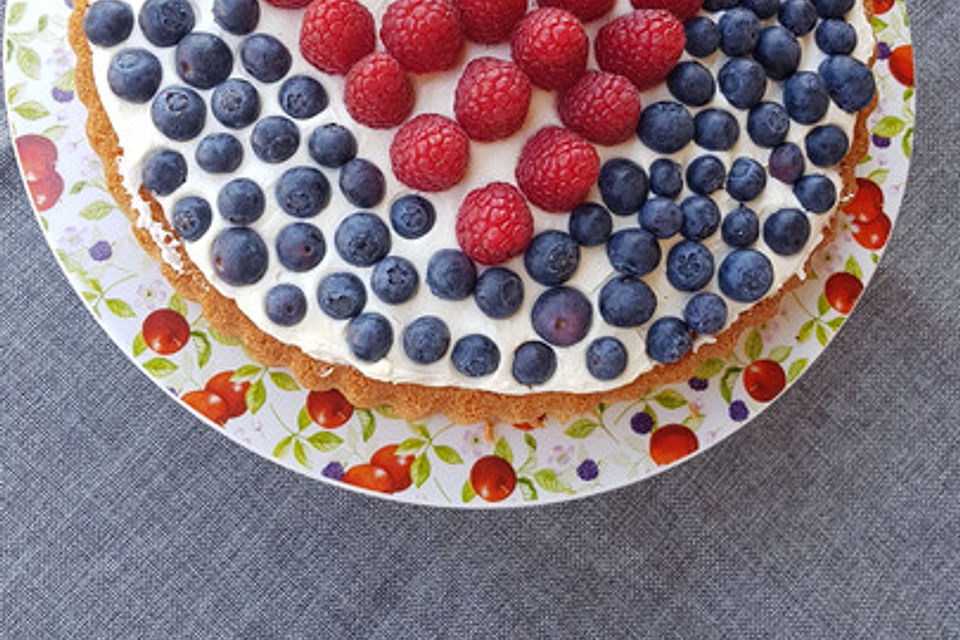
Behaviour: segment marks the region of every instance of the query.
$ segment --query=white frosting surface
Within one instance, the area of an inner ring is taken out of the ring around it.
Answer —
[[[298,121],[302,145],[292,160],[273,166],[257,160],[249,145],[250,127],[240,131],[229,130],[209,114],[201,137],[213,132],[230,131],[245,144],[245,159],[237,171],[228,175],[207,174],[194,162],[196,141],[174,142],[152,127],[148,105],[131,104],[115,97],[106,82],[107,70],[114,52],[126,47],[147,47],[159,57],[164,71],[161,87],[183,83],[174,70],[174,48],[158,49],[147,42],[137,26],[128,41],[110,50],[93,46],[94,74],[100,97],[124,150],[118,168],[140,214],[141,227],[150,225],[149,210],[138,196],[142,162],[156,148],[170,148],[181,152],[190,167],[187,183],[170,196],[157,198],[168,213],[178,199],[191,195],[203,196],[215,209],[212,226],[198,241],[184,243],[187,254],[217,290],[236,301],[242,311],[263,331],[323,361],[352,365],[372,379],[436,386],[455,386],[513,394],[541,391],[588,392],[618,387],[655,365],[645,354],[645,332],[656,318],[665,315],[682,316],[683,307],[692,294],[676,290],[666,279],[666,254],[681,236],[660,241],[663,256],[657,268],[643,278],[658,295],[655,317],[636,329],[607,326],[598,311],[599,290],[615,274],[602,246],[581,248],[580,266],[567,284],[584,292],[593,304],[593,324],[585,339],[569,347],[555,347],[558,369],[548,382],[533,388],[518,383],[511,374],[512,351],[526,340],[540,340],[529,321],[532,305],[545,288],[527,276],[520,256],[505,264],[523,279],[526,294],[519,312],[509,319],[497,320],[485,316],[471,299],[450,302],[433,296],[425,282],[426,265],[434,251],[458,246],[453,228],[458,206],[468,191],[493,181],[514,182],[515,161],[525,140],[541,127],[559,123],[552,93],[535,88],[526,125],[510,139],[493,143],[472,142],[470,166],[463,182],[446,192],[425,195],[438,211],[435,227],[423,238],[409,241],[392,232],[391,253],[411,259],[419,271],[420,289],[411,300],[398,306],[381,302],[369,289],[370,268],[351,267],[339,257],[332,242],[341,219],[358,210],[338,191],[338,171],[323,169],[331,185],[332,201],[319,215],[308,220],[322,231],[328,248],[325,259],[306,274],[289,272],[278,261],[273,243],[279,230],[295,220],[279,209],[273,196],[274,183],[285,170],[297,165],[316,166],[307,152],[307,138],[316,127],[329,122],[341,122],[357,136],[359,155],[379,165],[387,180],[387,197],[373,211],[389,225],[390,202],[411,191],[392,177],[388,150],[394,131],[377,131],[352,122],[342,103],[343,77],[321,74],[301,57],[298,46],[301,11],[277,9],[261,1],[261,18],[257,31],[276,36],[287,45],[294,59],[292,74],[309,74],[323,82],[331,105],[313,119]],[[267,211],[252,227],[262,236],[270,251],[268,272],[256,285],[233,288],[214,274],[210,253],[212,241],[229,224],[215,212],[217,193],[227,181],[247,176],[261,185],[267,197]],[[367,310],[381,313],[393,323],[394,343],[386,357],[375,363],[360,362],[350,353],[345,337],[347,321],[332,320],[321,311],[316,300],[317,285],[326,274],[343,270],[355,272],[368,284]],[[453,342],[469,333],[482,333],[495,340],[501,351],[500,367],[491,375],[473,379],[457,372],[448,356],[431,365],[419,365],[406,357],[401,346],[402,329],[415,318],[426,314],[440,316],[449,325]],[[711,103],[690,113],[716,106],[735,115],[742,129],[736,145],[728,151],[706,151],[692,143],[671,157],[683,167],[696,156],[710,153],[721,159],[728,170],[733,160],[741,155],[758,159],[765,167],[769,151],[756,146],[746,133],[746,111],[731,107],[718,89]],[[195,29],[219,34],[235,51],[233,76],[247,79],[259,89],[263,114],[282,114],[277,95],[281,82],[266,85],[247,75],[238,58],[239,37],[224,33],[213,20],[212,1],[191,0],[198,20]],[[266,291],[277,283],[294,283],[304,291],[309,305],[305,319],[294,327],[281,327],[268,320],[262,305]],[[613,381],[596,380],[584,366],[587,346],[600,336],[614,336],[623,342],[629,353],[627,369]],[[460,71],[416,76],[416,113],[439,113],[452,117],[453,95]],[[778,256],[759,239],[755,247],[771,259],[774,269],[773,295],[793,274],[800,274],[810,252],[820,241],[829,216],[810,214],[811,234],[805,249],[790,257]],[[763,193],[749,205],[763,221],[779,208],[801,207],[789,186],[769,177]],[[602,161],[617,157],[629,158],[647,169],[659,155],[635,138],[615,147],[596,146]],[[871,28],[858,3],[846,18],[857,31],[858,43],[852,56],[866,62],[875,46]],[[825,56],[819,49],[811,32],[799,39],[803,48],[800,69],[814,71]],[[568,215],[547,213],[532,206],[536,233],[548,229],[567,230]],[[508,44],[485,46],[468,43],[461,67],[478,55],[510,59]],[[823,121],[843,127],[851,140],[856,117],[831,104]],[[703,243],[713,252],[717,268],[730,250],[717,232]],[[606,20],[631,10],[629,0],[619,0],[609,16],[586,25],[591,39]],[[664,83],[641,96],[644,107],[659,100],[673,100]],[[803,147],[803,138],[812,127],[791,121],[787,140]],[[724,190],[710,194],[724,215],[738,205]],[[750,306],[726,298],[729,324]],[[727,58],[720,51],[701,61],[715,74]],[[638,226],[636,215],[614,217],[614,230]],[[765,100],[781,101],[781,83],[768,81]],[[387,1],[364,1],[378,22]],[[831,178],[839,190],[841,181],[835,169],[815,169]],[[162,258],[178,268],[176,251],[165,249]],[[705,291],[719,292],[716,273]],[[137,13],[145,0],[128,0]],[[595,186],[588,199],[601,202]],[[677,201],[692,193],[685,187]],[[711,340],[703,335],[694,346]],[[596,68],[591,46],[590,68]],[[775,18],[761,22],[763,26],[777,22]],[[208,100],[211,91],[199,91]]]

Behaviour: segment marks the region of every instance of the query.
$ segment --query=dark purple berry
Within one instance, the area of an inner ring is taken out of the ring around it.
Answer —
[[[635,433],[643,435],[648,433],[653,430],[654,422],[652,416],[645,412],[641,411],[633,415],[630,420],[630,427]]]
[[[326,465],[321,472],[321,476],[337,481],[341,480],[344,474],[344,469],[342,464],[336,460]]]
[[[110,258],[112,254],[112,248],[109,242],[105,240],[100,240],[90,247],[88,251],[91,258],[96,261],[104,261]]]
[[[891,139],[887,137],[880,136],[876,134],[872,134],[871,138],[873,145],[879,148],[885,148],[889,147],[891,143]]]
[[[695,391],[702,391],[708,388],[710,382],[706,379],[694,377],[688,380],[688,384],[691,389]]]
[[[749,411],[745,403],[740,400],[734,400],[729,406],[729,415],[732,420],[740,422],[746,419],[749,415]]]
[[[585,459],[577,468],[577,474],[580,479],[584,481],[590,481],[596,479],[599,473],[599,469],[597,463],[592,459]]]

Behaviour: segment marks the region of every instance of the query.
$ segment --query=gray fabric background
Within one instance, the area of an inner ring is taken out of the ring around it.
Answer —
[[[468,514],[384,503],[306,480],[256,457],[193,420],[137,370],[96,326],[57,268],[22,195],[4,125],[0,154],[0,562],[0,636],[7,638],[292,638],[527,637],[590,638],[649,637],[919,638],[960,637],[960,398],[958,394],[960,256],[958,170],[960,147],[955,44],[960,23],[955,3],[927,1],[910,4],[920,89],[918,127],[910,188],[885,261],[859,308],[826,355],[774,407],[715,449],[658,478],[600,497],[548,508]]]

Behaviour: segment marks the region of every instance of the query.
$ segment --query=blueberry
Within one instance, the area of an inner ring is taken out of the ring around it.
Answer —
[[[803,153],[798,146],[792,143],[785,143],[775,148],[771,153],[768,163],[768,169],[771,176],[788,184],[793,184],[803,175],[805,164]]]
[[[292,64],[292,57],[286,46],[275,37],[261,33],[246,37],[240,47],[240,56],[242,64],[248,73],[261,82],[270,83],[278,81],[288,73]]]
[[[703,3],[702,8],[707,11],[714,12],[730,9],[737,6],[740,2],[740,0],[705,0]]]
[[[390,218],[392,227],[397,234],[406,239],[415,239],[423,236],[431,230],[436,220],[435,207],[425,198],[418,195],[406,195],[395,200],[390,209]]]
[[[689,111],[680,103],[663,101],[655,103],[643,109],[637,131],[644,144],[655,151],[666,154],[672,154],[683,148],[694,138],[694,121]]]
[[[821,167],[830,167],[840,162],[846,155],[849,148],[848,138],[842,129],[835,125],[823,125],[815,128],[809,132],[805,138],[806,155],[814,165]]]
[[[599,312],[604,321],[611,326],[628,328],[638,326],[650,319],[657,308],[657,298],[651,288],[644,282],[637,277],[624,275],[615,277],[607,282],[602,288],[599,295]]]
[[[279,93],[280,107],[291,117],[297,119],[309,119],[323,111],[328,105],[328,96],[322,85],[316,80],[308,76],[298,75],[287,79],[281,86]]]
[[[500,363],[500,353],[496,344],[487,337],[479,334],[471,334],[461,338],[455,343],[451,356],[452,363],[459,372],[469,377],[481,377],[491,374],[496,371]]]
[[[816,9],[820,17],[827,19],[832,18],[838,19],[844,17],[854,5],[855,0],[815,0]]]
[[[673,96],[684,103],[693,106],[703,106],[711,100],[715,92],[715,84],[712,73],[697,61],[685,61],[676,65],[667,77],[667,86]]]
[[[683,179],[680,165],[676,162],[665,158],[659,158],[652,163],[650,167],[650,174],[649,179],[651,191],[656,194],[668,198],[676,198],[680,193],[683,186]]]
[[[586,353],[586,366],[591,375],[600,380],[611,380],[620,376],[626,368],[628,357],[627,351],[621,341],[612,337],[602,337],[593,341],[588,347]]]
[[[752,10],[738,7],[725,12],[719,22],[719,26],[721,37],[720,47],[726,55],[732,57],[748,55],[753,51],[757,43],[759,35],[759,21],[757,16]]]
[[[721,215],[719,209],[712,199],[699,195],[693,195],[685,199],[681,204],[683,215],[683,224],[680,233],[689,240],[702,240],[710,236],[716,231],[720,224]]]
[[[832,209],[836,203],[837,195],[834,183],[828,178],[821,174],[803,176],[794,186],[794,193],[801,204],[804,208],[815,213],[823,213]]]
[[[225,126],[236,129],[244,128],[256,121],[260,113],[260,100],[256,89],[247,81],[235,78],[230,78],[213,91],[211,99],[211,109],[215,118]]]
[[[362,361],[375,362],[387,355],[393,343],[393,330],[388,320],[378,313],[368,312],[359,315],[351,320],[347,327],[346,335],[348,344],[354,356]]]
[[[385,179],[379,168],[369,160],[354,158],[348,162],[341,168],[339,176],[339,186],[347,200],[355,206],[367,208],[376,206],[381,202],[384,196],[386,187]]]
[[[684,309],[684,320],[691,329],[698,334],[712,335],[718,333],[726,325],[727,315],[727,306],[722,297],[714,293],[702,292],[693,296],[687,303]]]
[[[819,65],[818,70],[825,82],[830,96],[839,107],[845,111],[853,113],[865,108],[872,101],[875,91],[875,81],[872,71],[865,64],[848,56],[830,56]]]
[[[145,161],[142,171],[142,185],[158,196],[170,195],[186,181],[188,168],[186,161],[180,153],[167,149],[161,149],[151,153]]]
[[[570,235],[583,246],[592,246],[603,244],[609,237],[612,230],[612,219],[609,212],[602,206],[595,203],[589,202],[577,206],[570,214],[568,225]]]
[[[747,126],[748,133],[753,142],[759,146],[770,148],[775,147],[783,142],[789,130],[790,123],[788,115],[785,109],[777,103],[771,102],[762,102],[750,110],[748,117]]]
[[[532,325],[537,334],[549,343],[558,346],[568,346],[576,343],[583,339],[589,331],[592,321],[592,310],[589,300],[579,291],[569,287],[562,286],[549,289],[542,293],[534,303],[531,313]]]
[[[578,465],[576,471],[579,478],[584,481],[591,481],[597,478],[599,473],[599,468],[596,462],[591,459],[586,459]]]
[[[727,177],[726,190],[734,199],[744,202],[749,201],[759,196],[766,185],[766,173],[762,165],[752,158],[740,157],[734,161]]]
[[[779,13],[779,22],[786,28],[794,34],[799,36],[807,33],[813,29],[817,22],[818,18],[817,11],[813,4],[808,0],[783,0],[780,6]]]
[[[229,173],[235,171],[243,161],[243,146],[237,138],[227,133],[214,133],[205,137],[199,142],[195,154],[196,163],[204,170],[211,173]]]
[[[857,42],[856,30],[851,25],[842,20],[828,19],[820,22],[816,29],[815,36],[817,46],[825,53],[829,55],[848,55],[855,49]]]
[[[754,12],[761,20],[769,18],[777,15],[779,8],[780,0],[741,0],[741,5],[746,8]]]
[[[254,125],[251,135],[251,145],[255,154],[264,162],[274,164],[283,162],[291,158],[296,152],[300,143],[300,135],[297,126],[290,120],[281,116],[267,116]]]
[[[275,187],[275,197],[281,209],[291,216],[302,218],[314,217],[330,203],[331,193],[329,182],[322,172],[311,167],[300,166],[286,170],[279,179]]]
[[[598,187],[604,203],[612,213],[619,215],[628,215],[638,212],[647,198],[648,188],[648,181],[647,176],[643,169],[633,161],[623,158],[615,158],[606,162],[601,168],[598,179]]]
[[[709,56],[718,48],[720,41],[720,32],[718,26],[708,17],[699,16],[691,18],[684,24],[686,40],[686,50],[691,56],[703,58]]]
[[[721,234],[724,242],[733,247],[739,248],[751,246],[757,239],[759,235],[759,222],[758,217],[754,211],[742,205],[738,205],[724,217],[721,227]]]
[[[549,286],[558,285],[568,280],[577,269],[580,257],[579,245],[569,234],[555,230],[548,230],[534,236],[524,254],[524,264],[528,273],[536,282]]]
[[[91,6],[84,17],[83,24],[84,33],[89,41],[97,46],[110,47],[115,46],[128,38],[132,31],[134,20],[134,12],[128,4],[119,0],[101,0]]]
[[[800,209],[786,208],[777,211],[766,219],[763,226],[763,235],[764,241],[771,250],[780,255],[794,255],[802,249],[809,238],[810,232],[810,224],[808,218]]]
[[[771,262],[765,255],[754,249],[745,248],[736,250],[727,255],[721,264],[718,273],[718,284],[723,294],[736,301],[746,303],[754,302],[766,295],[773,283],[773,268]]]
[[[758,62],[748,58],[731,58],[722,67],[718,75],[718,81],[721,91],[731,105],[737,108],[746,109],[754,107],[762,100],[766,87],[766,72]],[[697,140],[699,145],[700,141],[698,136]]]
[[[646,338],[646,353],[653,360],[663,363],[673,363],[679,361],[690,351],[693,341],[693,336],[691,330],[681,319],[670,316],[665,316],[658,319],[648,330]]]
[[[355,274],[344,272],[337,272],[324,277],[318,286],[317,295],[319,306],[324,313],[335,319],[342,320],[357,316],[363,309],[366,303],[366,292],[362,281]]]
[[[730,149],[736,142],[739,135],[739,125],[736,119],[729,113],[723,110],[710,108],[699,112],[694,120],[695,130],[695,140],[698,145],[709,150],[723,150]]]
[[[110,259],[113,253],[112,245],[107,240],[99,240],[88,248],[88,255],[94,260],[100,262]]]
[[[254,230],[242,227],[231,227],[220,232],[212,242],[211,255],[214,269],[218,277],[229,285],[240,286],[253,284],[260,280],[266,272],[268,264],[268,247]]]
[[[199,239],[211,227],[212,217],[212,209],[210,205],[205,199],[191,195],[176,202],[171,213],[171,223],[175,232],[184,240],[191,241]]]
[[[390,234],[387,227],[380,218],[373,214],[364,212],[359,212],[350,215],[341,221],[335,233],[335,245],[339,254],[343,260],[352,265],[363,267],[370,266],[377,262],[387,255],[391,247]]]
[[[644,411],[640,411],[631,416],[630,423],[631,430],[638,434],[643,435],[648,433],[654,429],[654,420],[650,413]]]
[[[157,129],[168,138],[178,141],[187,141],[197,136],[203,129],[206,118],[206,106],[202,97],[194,91],[186,87],[175,86],[167,88],[160,92],[153,101],[151,108],[151,118]]]
[[[166,47],[175,45],[186,35],[193,30],[195,23],[195,16],[188,0],[147,0],[141,8],[138,21],[141,29],[148,41],[159,47]]]
[[[114,55],[110,62],[107,74],[107,80],[112,92],[120,98],[129,102],[141,104],[151,100],[159,87],[162,77],[162,68],[158,59],[149,51],[142,49],[125,49]]]
[[[236,35],[246,35],[255,30],[260,18],[260,8],[258,0],[214,0],[213,13],[216,23],[229,33]]]
[[[683,240],[672,247],[667,256],[666,267],[667,278],[674,287],[682,291],[697,291],[703,288],[712,278],[714,271],[714,261],[711,252],[701,243],[688,240]]]
[[[200,89],[210,89],[220,84],[228,78],[233,66],[233,55],[231,50],[222,39],[210,33],[195,32],[185,36],[177,45],[175,53],[175,63],[178,74],[184,82]]]
[[[357,152],[357,143],[351,132],[340,124],[330,123],[317,128],[311,135],[308,142],[308,149],[311,156],[319,165],[329,168],[339,168],[355,157]]]
[[[698,194],[707,195],[721,188],[724,183],[726,172],[722,162],[714,155],[705,155],[695,158],[688,166],[686,172],[686,181],[691,191]]]
[[[512,365],[512,374],[519,383],[526,385],[535,385],[542,384],[551,378],[555,372],[557,365],[556,356],[551,346],[539,341],[529,341],[522,344],[515,350]]]
[[[812,124],[817,122],[826,114],[830,101],[825,82],[819,74],[813,72],[801,71],[790,77],[784,85],[783,94],[784,105],[788,114],[793,120],[805,124]]]
[[[661,250],[658,242],[654,235],[644,229],[628,228],[616,232],[610,238],[607,244],[606,250],[608,258],[612,266],[619,272],[631,275],[643,275],[655,269],[661,258]]]
[[[521,306],[524,296],[524,287],[521,278],[514,272],[505,268],[495,267],[488,269],[481,273],[476,283],[474,294],[474,298],[477,305],[486,316],[499,319],[511,317]]]
[[[278,259],[284,267],[293,272],[303,272],[311,270],[322,261],[326,253],[326,244],[320,229],[311,224],[300,222],[287,225],[277,234],[275,246]]]
[[[757,46],[753,53],[754,57],[764,68],[770,79],[779,80],[785,79],[795,72],[799,65],[801,54],[801,47],[793,33],[781,26],[775,25],[761,30]]]
[[[439,361],[448,351],[451,339],[448,327],[440,318],[433,316],[422,316],[410,323],[403,331],[402,340],[403,349],[408,358],[420,364],[428,364]]]
[[[272,287],[266,294],[264,302],[264,309],[267,316],[272,322],[281,326],[292,326],[297,324],[306,316],[307,304],[306,297],[298,286],[290,284],[282,284]]]
[[[453,300],[461,300],[467,298],[473,293],[477,278],[476,266],[462,251],[454,249],[443,249],[433,254],[428,263],[426,277],[428,286],[433,294],[442,299]]]
[[[230,181],[220,190],[217,200],[217,207],[222,217],[229,222],[240,225],[248,225],[259,219],[265,210],[265,196],[258,184],[249,178],[238,178]]]
[[[672,200],[660,197],[653,197],[646,202],[638,217],[641,228],[651,233],[657,238],[663,239],[671,237],[681,230],[683,219],[683,215],[679,205]]]
[[[410,299],[416,292],[419,286],[419,277],[415,267],[409,260],[398,256],[388,256],[375,265],[371,274],[370,285],[373,292],[382,301],[389,304],[400,304]]]

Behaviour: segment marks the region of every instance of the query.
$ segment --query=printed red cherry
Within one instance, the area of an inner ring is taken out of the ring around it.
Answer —
[[[164,308],[151,312],[144,321],[141,330],[144,340],[150,349],[161,355],[168,355],[176,353],[186,345],[189,340],[190,329],[186,319],[179,313],[171,309]]]
[[[347,469],[342,478],[342,482],[355,486],[383,493],[393,493],[393,480],[390,474],[385,470],[373,464],[359,464]]]
[[[408,454],[396,454],[398,444],[393,444],[382,447],[375,452],[371,458],[371,464],[383,469],[392,477],[392,491],[403,491],[413,483],[410,474],[410,468],[416,456]]]
[[[912,45],[902,45],[892,50],[888,62],[891,73],[901,84],[912,87],[914,84],[914,73]]]
[[[870,179],[856,178],[857,190],[853,198],[843,206],[843,211],[851,215],[854,221],[860,224],[871,222],[883,212],[884,198],[883,193],[879,186]]]
[[[657,465],[666,465],[676,461],[696,451],[699,445],[696,434],[686,426],[679,424],[666,424],[653,431],[650,439],[649,448],[650,456]]]
[[[196,390],[185,394],[180,398],[183,402],[201,414],[217,424],[222,425],[228,420],[228,407],[226,402],[217,394],[206,390]]]
[[[486,501],[491,502],[499,502],[511,495],[516,485],[516,474],[510,463],[498,456],[488,455],[477,460],[472,467],[470,474],[470,482],[476,494]]]
[[[235,371],[223,371],[210,378],[205,386],[205,390],[219,395],[225,402],[227,406],[227,418],[233,418],[243,415],[247,409],[245,394],[251,383],[247,381],[237,382],[230,380]]]
[[[826,281],[824,293],[828,302],[838,313],[846,315],[850,312],[863,291],[864,287],[860,280],[847,272],[839,272],[831,275]]]
[[[39,135],[29,134],[18,137],[15,143],[25,178],[29,182],[35,182],[44,179],[54,171],[58,155],[57,148],[51,140]]]
[[[761,402],[768,402],[777,396],[784,388],[786,384],[786,376],[780,364],[772,360],[764,359],[753,362],[744,370],[743,377],[744,387],[750,397]]]
[[[873,0],[872,4],[873,12],[876,16],[877,15],[885,13],[891,9],[894,4],[894,0]]]
[[[55,171],[36,181],[28,181],[27,185],[33,202],[38,211],[46,211],[53,207],[59,199],[63,192],[64,186],[64,182],[61,176]]]
[[[890,233],[892,225],[890,219],[885,213],[882,213],[871,222],[857,225],[857,230],[853,235],[856,242],[866,249],[873,250],[877,250],[883,247],[886,243]]]
[[[312,391],[308,394],[307,401],[308,413],[314,421],[323,428],[332,429],[339,427],[348,421],[353,413],[353,407],[345,397],[336,389],[325,391]]]

